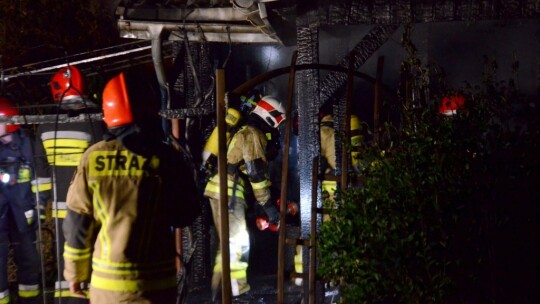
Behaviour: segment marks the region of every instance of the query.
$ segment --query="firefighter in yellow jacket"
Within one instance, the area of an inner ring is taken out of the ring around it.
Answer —
[[[270,187],[271,183],[269,179],[267,165],[268,157],[274,157],[279,146],[279,132],[278,128],[285,120],[285,110],[281,103],[276,99],[270,96],[264,96],[249,115],[246,124],[233,135],[228,145],[227,156],[227,166],[229,229],[230,262],[232,295],[237,296],[246,292],[250,289],[246,276],[246,272],[248,265],[247,260],[250,244],[245,218],[248,205],[247,196],[248,191],[252,191],[255,201],[262,206],[268,217],[270,224],[279,224],[279,212],[271,197]],[[205,191],[205,195],[210,201],[215,225],[220,236],[219,193],[219,178],[217,174],[208,181]],[[216,260],[212,282],[212,288],[214,292],[218,289],[221,276],[221,257],[219,251]]]
[[[335,137],[334,121],[332,115],[327,114],[322,117],[320,124],[320,135],[321,155],[323,162],[323,171],[325,175],[335,175],[336,166]],[[351,148],[359,147],[361,144],[361,127],[359,118],[355,115],[351,115],[350,122],[350,140]],[[322,189],[323,199],[333,202],[335,193],[337,189],[337,182],[332,180],[322,180]],[[351,160],[351,166],[354,172],[358,173],[360,169],[359,166],[358,151],[353,150],[350,154]]]
[[[86,96],[86,81],[81,72],[76,66],[71,65],[60,69],[51,77],[50,86],[53,100],[59,107],[54,111],[84,116],[84,121],[69,123],[48,123],[39,125],[35,134],[36,140],[35,158],[36,168],[36,177],[32,182],[32,190],[38,193],[40,207],[51,201],[56,235],[56,248],[58,268],[57,279],[55,283],[54,304],[87,304],[89,299],[82,299],[70,294],[68,283],[63,278],[63,250],[64,238],[61,232],[63,221],[66,215],[66,201],[67,191],[72,177],[84,151],[90,146],[102,139],[105,127],[101,120],[92,120],[90,114],[102,110]],[[45,213],[40,209],[40,218],[45,219]]]
[[[92,304],[115,303],[176,303],[176,254],[174,234],[174,227],[184,227],[192,223],[201,210],[197,198],[193,171],[183,156],[171,146],[164,143],[158,114],[159,106],[158,92],[144,80],[148,76],[122,72],[109,81],[103,90],[103,114],[109,133],[104,140],[88,148],[84,154],[68,191],[67,202],[67,215],[62,229],[65,237],[64,255],[65,267],[64,274],[72,293],[82,295],[81,285],[90,283],[90,300]]]

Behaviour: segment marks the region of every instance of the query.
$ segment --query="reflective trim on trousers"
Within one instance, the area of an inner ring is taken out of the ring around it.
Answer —
[[[10,303],[10,294],[9,289],[3,290],[5,291],[0,292],[0,304],[5,304]]]
[[[124,291],[128,292],[145,291],[152,291],[165,289],[177,286],[176,285],[176,276],[171,276],[167,278],[162,279],[148,280],[127,280],[113,279],[101,277],[94,273],[92,274],[91,283],[93,288],[106,290],[113,291]]]
[[[234,279],[244,279],[248,276],[246,272],[248,264],[244,262],[231,262],[230,265],[230,277]],[[217,273],[221,273],[222,271],[222,263],[220,261],[216,262],[213,272]]]
[[[29,285],[19,284],[18,287],[18,295],[22,298],[27,298],[36,297],[40,294],[39,285],[37,284],[33,285]]]
[[[294,258],[295,268],[295,272],[300,273],[304,272],[303,271],[303,267],[302,256],[301,252],[296,254],[295,254]]]
[[[323,180],[322,183],[321,188],[323,196],[323,200],[326,200],[335,201],[335,194],[337,187],[337,182],[333,181],[331,181]]]

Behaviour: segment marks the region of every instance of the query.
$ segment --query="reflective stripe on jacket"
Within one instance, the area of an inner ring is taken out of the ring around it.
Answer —
[[[102,121],[92,121],[90,122],[60,123],[58,124],[51,123],[39,125],[36,132],[36,153],[35,157],[36,161],[36,179],[32,181],[32,192],[39,192],[40,200],[44,203],[52,197],[52,171],[54,165],[56,188],[56,198],[58,202],[65,202],[70,182],[85,150],[93,144],[98,142],[102,139],[104,132],[104,125]],[[65,218],[65,208],[58,208],[58,211],[53,210],[53,217]],[[55,203],[52,207],[56,209]]]

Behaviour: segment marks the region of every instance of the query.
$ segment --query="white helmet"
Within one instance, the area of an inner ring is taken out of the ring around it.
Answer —
[[[278,100],[271,96],[263,96],[252,112],[260,117],[269,125],[274,128],[278,128],[281,123],[286,120],[285,110],[282,104]]]

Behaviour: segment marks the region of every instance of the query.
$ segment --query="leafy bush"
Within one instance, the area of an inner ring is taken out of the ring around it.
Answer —
[[[487,57],[483,85],[474,87],[467,84],[459,93],[467,98],[466,108],[451,116],[441,116],[436,112],[441,95],[457,93],[446,89],[438,96],[429,96],[429,81],[425,81],[431,69],[421,65],[414,55],[414,46],[405,44],[410,50],[410,59],[402,64],[409,80],[409,91],[416,91],[415,98],[411,98],[411,94],[402,94],[402,115],[399,125],[386,122],[379,144],[365,145],[359,159],[363,166],[363,185],[336,193],[336,207],[321,227],[319,242],[320,267],[318,272],[322,277],[339,285],[343,301],[349,303],[447,303],[456,278],[448,269],[455,269],[462,259],[470,259],[478,263],[485,263],[486,249],[478,242],[491,224],[471,217],[465,221],[461,218],[464,208],[473,208],[463,203],[474,193],[500,185],[488,164],[503,151],[514,150],[521,151],[521,147],[539,151],[538,111],[534,103],[519,94],[514,81],[496,82],[497,63]],[[471,257],[457,256],[448,246],[456,241],[457,225],[468,225],[464,230],[471,235],[460,236],[476,246],[470,253]],[[518,153],[517,166],[527,174],[538,170],[538,161],[528,153]],[[476,269],[465,269],[463,277],[474,278]]]
[[[395,139],[384,149],[377,147],[369,147],[362,153],[365,181],[361,188],[352,188],[337,195],[339,208],[332,213],[330,221],[324,223],[321,229],[321,275],[342,284],[342,296],[352,303],[375,303],[395,299],[408,303],[439,303],[446,287],[450,281],[445,271],[446,263],[444,252],[448,239],[447,226],[453,221],[457,206],[453,204],[462,191],[467,191],[463,186],[470,178],[472,156],[469,142],[460,141],[455,138],[454,126],[462,120],[461,116],[454,119],[444,117],[435,127],[432,120],[410,126],[394,131],[389,123],[385,128]],[[432,111],[426,111],[427,118]]]

